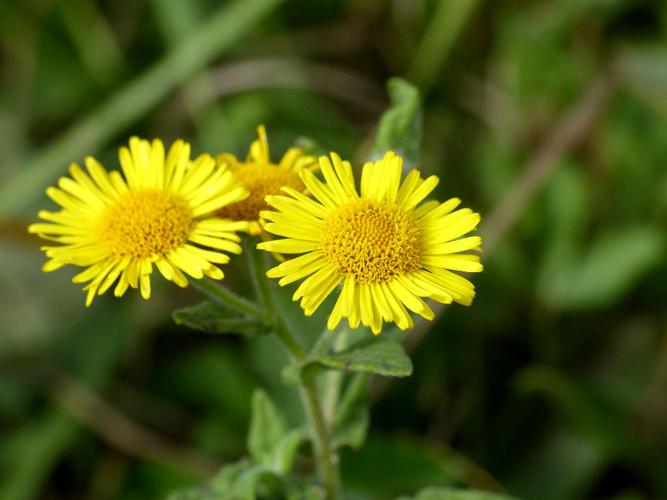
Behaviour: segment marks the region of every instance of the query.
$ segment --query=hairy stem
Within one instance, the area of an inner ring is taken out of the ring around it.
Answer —
[[[323,392],[323,409],[325,420],[330,427],[334,427],[337,407],[340,399],[340,394],[343,381],[343,372],[339,370],[329,370],[325,375],[325,380]],[[349,336],[349,328],[339,326],[334,348],[337,351],[342,350],[347,344]],[[325,328],[322,334],[323,336],[333,334]]]
[[[326,422],[319,397],[316,379],[311,375],[305,375],[301,382],[299,390],[302,403],[307,419],[314,448],[318,471],[326,492],[326,499],[333,500],[338,499],[339,483],[338,460],[334,451],[331,447],[331,432]],[[248,259],[251,273],[254,277],[253,282],[257,288],[256,292],[266,306],[273,319],[276,333],[288,352],[293,363],[300,364],[306,356],[306,352],[288,326],[284,320],[273,299],[268,285],[267,279],[264,275],[263,254],[254,249],[247,249],[251,254]]]
[[[218,302],[245,315],[260,319],[264,318],[265,312],[254,304],[223,286],[206,278],[201,280],[194,280],[191,282],[194,287],[209,297]]]
[[[300,385],[300,396],[306,415],[314,447],[318,471],[324,485],[327,500],[334,500],[338,498],[339,481],[338,458],[331,446],[331,433],[326,423],[319,396],[316,381],[313,376],[305,376]],[[305,352],[285,324],[282,318],[277,318],[276,332],[288,351],[294,363],[299,363],[305,356]]]

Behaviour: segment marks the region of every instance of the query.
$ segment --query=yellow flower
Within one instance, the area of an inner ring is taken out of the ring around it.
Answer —
[[[278,194],[283,186],[287,186],[299,191],[304,191],[304,185],[298,173],[304,169],[317,169],[317,163],[315,158],[305,154],[301,148],[293,147],[288,149],[278,164],[270,163],[269,149],[265,127],[261,125],[257,127],[258,139],[251,144],[249,152],[245,162],[240,162],[232,155],[227,153],[219,154],[216,158],[219,164],[227,165],[234,174],[237,180],[250,193],[247,198],[239,202],[226,206],[217,213],[222,217],[240,221],[248,221],[250,234],[257,235],[261,233],[260,218],[260,212],[268,208],[264,198],[268,195]]]
[[[344,316],[354,329],[361,323],[370,327],[375,334],[380,333],[383,322],[395,322],[403,331],[414,326],[409,310],[431,320],[435,314],[422,298],[429,298],[442,303],[455,302],[470,306],[474,296],[474,287],[468,280],[451,271],[477,272],[482,270],[479,255],[461,252],[480,251],[481,239],[477,236],[462,237],[478,225],[481,216],[467,208],[455,210],[461,201],[455,198],[442,203],[435,201],[422,202],[440,181],[435,175],[423,180],[417,170],[412,170],[401,183],[402,158],[389,151],[381,161],[364,164],[361,179],[361,193],[357,192],[350,163],[332,153],[330,158],[320,157],[320,166],[325,178],[324,184],[308,171],[302,172],[301,179],[315,199],[311,199],[291,188],[282,189],[287,195],[269,196],[266,202],[277,210],[263,212],[266,231],[285,238],[259,243],[258,248],[271,252],[302,254],[269,270],[267,276],[280,279],[279,284],[284,285],[305,278],[294,294],[293,300],[300,300],[306,315],[310,316],[336,287],[343,286],[328,320],[328,328],[333,330]]]
[[[214,214],[224,206],[247,197],[247,192],[235,183],[233,175],[223,167],[217,167],[211,155],[202,155],[191,161],[189,144],[179,140],[172,145],[166,157],[163,143],[159,140],[149,141],[131,137],[128,148],[120,147],[119,158],[124,176],[117,171],[108,171],[90,156],[85,159],[88,174],[75,163],[70,168],[71,177],[60,177],[57,187],[47,187],[46,194],[63,209],[56,212],[40,211],[38,216],[49,223],[36,223],[29,226],[28,231],[59,244],[41,247],[49,259],[43,266],[44,272],[52,271],[68,264],[86,268],[71,280],[75,283],[87,283],[83,290],[87,292],[86,305],[90,305],[95,295],[104,293],[116,282],[115,295],[122,296],[129,286],[140,289],[145,300],[150,297],[150,276],[154,264],[165,278],[184,288],[189,282],[184,273],[199,280],[205,275],[220,280],[224,274],[215,264],[227,263],[230,258],[223,251],[241,254],[240,239],[234,232],[246,229],[246,224],[217,218]]]

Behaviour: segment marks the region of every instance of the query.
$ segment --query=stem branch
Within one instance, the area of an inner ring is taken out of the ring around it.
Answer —
[[[226,288],[208,279],[194,280],[191,282],[194,287],[206,295],[243,314],[260,319],[265,317],[265,312],[249,301],[238,295]]]

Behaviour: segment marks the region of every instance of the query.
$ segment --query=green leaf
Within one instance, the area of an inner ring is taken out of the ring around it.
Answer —
[[[245,459],[224,467],[211,481],[208,485],[178,491],[168,495],[167,500],[254,500],[258,498],[283,498],[285,486],[283,479],[273,471],[265,467],[253,465],[250,461]]]
[[[187,326],[193,329],[200,330],[207,333],[230,333],[250,335],[250,336],[259,334],[264,331],[264,327],[261,322],[256,319],[237,316],[237,315],[221,305],[210,301],[205,301],[198,304],[179,309],[173,312],[174,321],[178,324]]]
[[[641,276],[661,261],[665,252],[665,238],[662,229],[650,226],[618,230],[604,237],[594,244],[581,264],[574,271],[567,305],[575,309],[597,308],[606,306],[621,298]]]
[[[257,389],[253,395],[252,406],[252,417],[248,439],[248,448],[254,460],[271,471],[284,475],[290,472],[294,463],[298,449],[304,438],[303,432],[296,430],[288,431],[282,415],[263,390]]]
[[[335,448],[339,448],[343,446],[349,446],[356,449],[362,445],[365,439],[370,420],[368,406],[369,388],[370,378],[365,374],[355,374],[349,381],[338,404],[335,417],[335,432],[333,437],[332,444]]]
[[[203,486],[202,487],[188,488],[190,489],[175,491],[167,496],[167,500],[229,500],[228,495],[224,493],[213,491],[209,487]]]
[[[290,491],[287,498],[289,500],[322,500],[322,491],[320,487],[312,486],[307,485],[294,491]]]
[[[252,403],[252,416],[248,438],[248,448],[253,458],[258,462],[262,464],[268,465],[272,462],[274,450],[278,445],[287,430],[283,417],[264,391],[258,388],[253,394]]]
[[[512,500],[510,496],[475,490],[468,490],[445,487],[427,487],[419,492],[413,497],[400,497],[396,500]]]
[[[309,356],[303,366],[304,369],[314,365],[334,369],[371,373],[386,376],[402,377],[409,376],[412,372],[412,364],[410,359],[405,353],[401,344],[386,336],[379,336],[375,337],[370,335],[338,351],[333,350],[327,353],[317,354]]]
[[[291,470],[296,458],[299,447],[304,440],[304,435],[301,431],[295,430],[290,431],[281,438],[274,449],[269,466],[271,469],[281,474],[288,474]]]
[[[233,493],[239,480],[247,470],[251,470],[253,466],[247,458],[240,461],[226,465],[205,485],[176,491],[170,494],[166,500],[239,500],[239,497]]]
[[[284,480],[273,471],[265,467],[257,466],[244,471],[238,478],[232,489],[229,492],[229,500],[254,500],[257,498],[284,498]]]
[[[208,489],[217,492],[227,492],[233,489],[234,486],[243,473],[253,467],[252,463],[247,459],[242,459],[237,462],[223,466],[210,481]]]
[[[422,139],[422,115],[419,92],[415,86],[400,78],[391,78],[387,84],[391,102],[391,106],[382,116],[379,122],[378,129],[372,150],[372,156],[381,157],[387,150],[392,150],[404,157],[408,166],[416,166],[419,160],[419,155]]]

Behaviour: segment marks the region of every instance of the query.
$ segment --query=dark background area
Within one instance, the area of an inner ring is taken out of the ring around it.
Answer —
[[[42,190],[86,154],[93,154],[109,168],[117,168],[116,150],[131,134],[191,141],[195,152],[245,154],[258,123],[266,123],[274,160],[299,136],[360,163],[369,151],[378,117],[388,104],[384,81],[398,74],[418,85],[423,97],[424,140],[419,168],[442,177],[436,195],[441,199],[457,196],[482,215],[486,270],[474,278],[478,295],[473,307],[451,306],[428,328],[404,334],[416,370],[410,379],[375,382],[372,395],[372,430],[365,448],[342,455],[345,484],[374,498],[391,498],[429,484],[462,485],[505,492],[526,499],[667,498],[667,8],[663,2],[633,0],[316,0],[170,1],[19,0],[0,3],[0,499],[159,499],[172,489],[198,483],[219,465],[243,456],[252,388],[263,384],[287,410],[297,411],[272,375],[283,359],[270,338],[251,343],[228,336],[207,336],[172,324],[170,311],[198,300],[195,292],[160,284],[149,303],[132,293],[121,301],[105,295],[86,310],[83,295],[69,280],[74,269],[42,274],[39,243],[24,231],[38,209],[51,207]],[[240,284],[232,268],[228,285]]]

